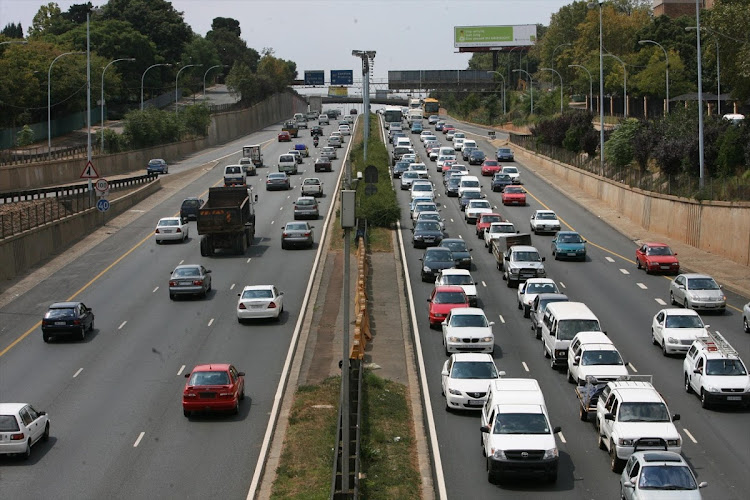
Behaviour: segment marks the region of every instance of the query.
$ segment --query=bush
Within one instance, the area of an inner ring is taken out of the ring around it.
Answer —
[[[633,148],[633,139],[641,124],[638,119],[627,119],[611,134],[610,138],[605,144],[605,157],[608,162],[618,167],[624,167],[628,165],[632,162],[634,157]]]
[[[725,131],[720,140],[717,162],[717,175],[724,177],[734,175],[735,171],[743,164],[744,159],[743,142],[742,143],[743,135],[741,129],[736,126],[731,126]]]
[[[34,132],[29,125],[24,125],[22,129],[17,133],[16,145],[22,147],[30,145],[34,142]]]
[[[104,129],[104,152],[109,153],[116,153],[124,151],[128,149],[126,137],[123,136],[111,129]],[[101,134],[97,134],[97,138],[100,143],[99,145],[101,149]]]
[[[181,123],[181,128],[186,131],[187,134],[196,136],[205,137],[208,133],[208,128],[211,122],[211,117],[209,109],[205,104],[199,104],[197,105],[189,106],[179,113],[178,117]]]
[[[176,117],[174,112],[165,111],[154,108],[148,108],[142,111],[140,110],[135,110],[126,114],[124,122],[124,134],[128,143],[134,148],[137,149],[178,141],[181,136],[181,130],[180,123]]]

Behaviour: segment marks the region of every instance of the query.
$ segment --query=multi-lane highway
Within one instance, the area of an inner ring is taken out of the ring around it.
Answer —
[[[677,424],[683,439],[683,453],[701,480],[710,484],[703,492],[705,498],[745,499],[750,488],[750,436],[747,410],[703,410],[697,397],[684,393],[681,357],[664,358],[660,349],[650,343],[650,328],[653,315],[668,302],[668,277],[649,275],[636,269],[634,261],[635,243],[601,221],[598,217],[517,162],[528,195],[528,207],[502,207],[499,194],[491,192],[489,176],[482,178],[483,191],[499,212],[523,232],[529,232],[529,218],[535,209],[552,208],[563,221],[563,229],[577,230],[589,242],[586,262],[555,261],[550,255],[551,236],[532,236],[532,242],[547,259],[544,266],[569,299],[586,303],[598,317],[627,362],[632,373],[653,375],[654,385],[664,396],[672,413],[680,413],[682,418]],[[476,236],[474,226],[465,223],[456,198],[446,198],[435,162],[427,162],[446,224],[447,237],[463,237],[473,249],[473,275],[478,284],[479,305],[495,324],[495,362],[508,376],[537,378],[545,395],[553,426],[563,427],[557,439],[560,452],[560,468],[557,483],[553,485],[532,481],[515,481],[497,486],[488,483],[481,449],[478,413],[447,413],[440,386],[440,372],[445,359],[440,330],[429,330],[426,300],[434,284],[421,282],[419,271],[422,250],[412,249],[407,190],[398,193],[402,208],[401,231],[417,319],[430,397],[448,498],[496,498],[502,494],[518,498],[619,499],[619,476],[609,470],[608,456],[597,448],[593,424],[578,420],[578,401],[563,372],[552,370],[542,353],[542,343],[531,334],[530,323],[517,308],[516,290],[507,288],[493,258]],[[741,307],[748,299],[727,292],[728,312],[720,316],[703,316],[706,323],[726,336],[746,361],[750,359],[750,346],[741,326]],[[489,158],[494,158],[494,149],[486,140],[486,129],[459,124],[457,128],[472,135]],[[417,135],[411,136],[418,153],[424,151]],[[479,167],[469,167],[470,173],[479,175]],[[445,144],[445,136],[438,132],[438,138]]]
[[[333,173],[314,173],[313,164],[320,150],[314,147],[308,130],[291,143],[276,143],[277,126],[208,151],[170,167],[170,175],[218,160],[214,167],[180,190],[0,309],[0,400],[31,403],[51,418],[51,439],[34,447],[29,461],[0,456],[1,497],[10,498],[246,498],[276,392],[307,288],[324,224],[343,161],[335,159]],[[247,178],[257,195],[255,240],[244,256],[201,257],[195,222],[190,223],[188,242],[156,245],[151,234],[159,218],[177,214],[182,200],[190,196],[206,197],[208,188],[222,183],[223,165],[237,162],[244,144],[262,143],[266,168],[258,169],[258,176]],[[185,376],[195,364],[229,361],[246,373],[246,397],[237,416],[182,416],[181,397]],[[307,176],[321,177],[325,186],[320,219],[314,222],[316,243],[313,250],[280,250],[282,224],[292,219],[293,202],[300,193],[300,181]],[[39,323],[50,302],[79,299],[95,311],[97,328],[82,341],[43,342]],[[236,316],[237,293],[247,284],[274,284],[285,293],[285,308],[280,322],[264,321],[239,325]],[[206,299],[169,300],[168,279],[174,267],[183,263],[199,263],[212,270],[213,288]],[[265,192],[265,175],[276,170],[277,156],[293,147],[294,142],[306,142],[311,153],[292,180],[292,191]]]

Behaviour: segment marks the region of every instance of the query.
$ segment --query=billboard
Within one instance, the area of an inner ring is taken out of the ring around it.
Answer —
[[[331,85],[353,85],[353,70],[331,70],[330,73],[331,77],[330,82]]]
[[[536,25],[512,25],[508,26],[458,26],[454,27],[454,47],[458,48],[481,47],[497,47],[530,46],[536,42]]]
[[[347,97],[348,95],[348,88],[346,87],[339,87],[329,86],[328,91],[328,96],[331,97]]]
[[[324,70],[316,70],[312,71],[304,71],[304,85],[324,85]]]

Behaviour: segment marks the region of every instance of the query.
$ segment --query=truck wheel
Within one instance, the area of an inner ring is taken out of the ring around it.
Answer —
[[[616,448],[613,442],[610,445],[610,467],[613,472],[617,473],[621,473],[623,469],[625,464],[625,460],[619,459],[617,456]]]
[[[201,256],[208,256],[207,245],[207,240],[206,236],[202,236],[200,240],[200,250]]]
[[[688,374],[687,376],[687,372],[684,377],[684,386],[685,392],[689,394],[693,392],[693,390],[690,384]]]
[[[514,288],[514,283],[508,276],[507,281],[507,287],[510,288]],[[516,287],[518,286],[516,285],[515,285]]]
[[[547,352],[546,348],[546,344],[543,342],[542,341],[543,350],[543,354],[545,358],[551,358],[551,355]]]
[[[588,411],[584,408],[583,403],[579,404],[579,419],[584,422],[588,421]]]
[[[524,310],[523,308],[524,313],[523,315],[525,319],[530,317],[530,306],[528,305],[524,305]]]

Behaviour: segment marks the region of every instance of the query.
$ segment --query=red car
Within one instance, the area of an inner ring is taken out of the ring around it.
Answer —
[[[455,130],[455,126],[447,124],[445,125],[444,125],[442,130],[443,134],[447,134],[449,131],[454,130]]]
[[[497,160],[485,160],[481,166],[481,175],[486,176],[492,176],[496,173],[501,172],[502,168]]]
[[[521,187],[513,186],[506,186],[502,193],[502,201],[503,205],[517,205],[526,206],[526,193]]]
[[[286,131],[283,131],[278,134],[278,142],[291,142],[291,137],[290,133]]]
[[[658,272],[667,272],[679,274],[680,268],[679,262],[676,256],[677,254],[672,252],[671,248],[667,244],[649,242],[641,245],[636,251],[636,264],[638,269],[644,268],[647,273]]]
[[[195,366],[191,373],[185,375],[188,380],[183,390],[182,403],[184,415],[188,418],[194,411],[229,411],[235,414],[239,413],[239,401],[243,400],[245,396],[244,372],[239,372],[232,364],[207,364]]]
[[[478,238],[482,239],[484,235],[484,231],[488,228],[492,222],[503,222],[504,218],[500,214],[496,213],[484,213],[486,214],[481,214],[476,224],[476,234]]]
[[[428,299],[429,304],[429,319],[430,327],[433,328],[441,324],[447,316],[450,310],[457,307],[469,307],[469,301],[461,286],[453,285],[438,285],[433,290],[430,299]]]

